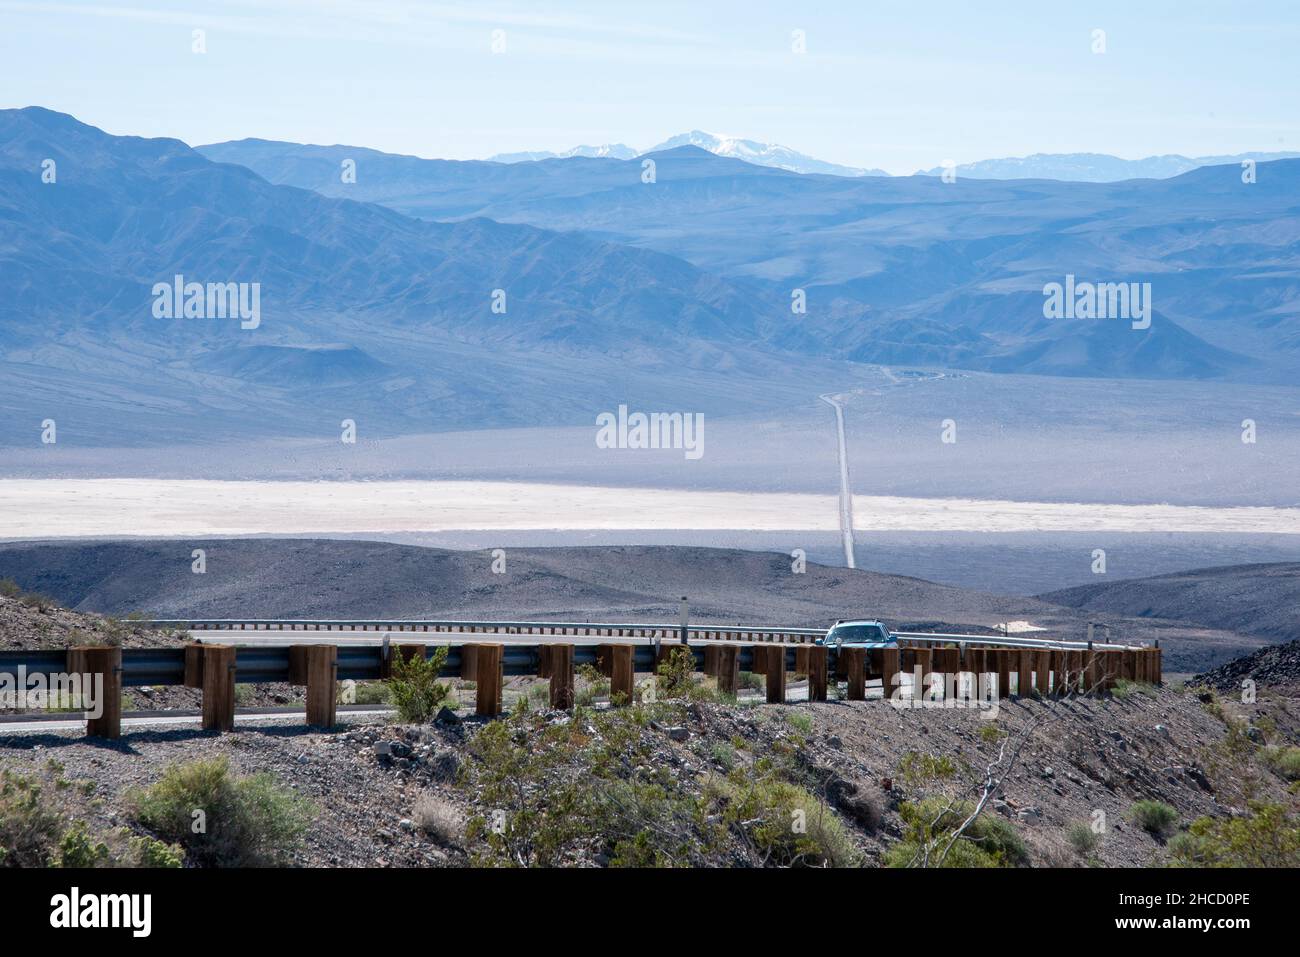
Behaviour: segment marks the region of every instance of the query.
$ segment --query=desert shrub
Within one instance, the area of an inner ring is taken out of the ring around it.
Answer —
[[[575,693],[575,702],[578,707],[590,708],[598,698],[606,697],[610,694],[611,686],[610,681],[602,676],[599,670],[591,664],[583,664],[576,669],[576,677],[579,679]]]
[[[16,600],[28,607],[43,613],[56,606],[56,602],[47,596],[34,592],[25,591],[12,579],[2,579],[0,583],[0,595]]]
[[[695,665],[694,655],[689,648],[678,646],[670,649],[665,659],[656,666],[657,696],[663,699],[687,696],[693,689],[696,682],[694,677]]]
[[[1173,831],[1176,826],[1178,818],[1178,810],[1163,802],[1147,799],[1135,802],[1129,809],[1128,816],[1139,826],[1158,838],[1162,838]]]
[[[738,675],[738,688],[752,690],[765,690],[766,684],[765,676],[756,674],[749,671],[740,671]]]
[[[1086,822],[1076,822],[1067,827],[1066,836],[1067,842],[1075,853],[1081,857],[1086,857],[1092,854],[1100,844],[1100,837]]]
[[[183,866],[184,852],[180,846],[146,836],[137,836],[130,840],[131,857],[138,866],[150,868],[179,868]]]
[[[106,865],[110,859],[110,851],[107,844],[94,838],[84,821],[75,821],[64,833],[59,843],[58,865],[67,868],[90,868]]]
[[[1249,816],[1223,819],[1200,817],[1184,832],[1169,840],[1170,862],[1173,866],[1226,868],[1231,867],[1300,868],[1300,820],[1281,804],[1251,801]]]
[[[801,711],[794,710],[785,712],[786,722],[793,728],[803,734],[807,735],[812,731],[813,725],[813,719],[810,713]]]
[[[0,866],[13,867],[43,867],[49,864],[61,827],[60,816],[51,809],[43,798],[41,785],[31,778],[4,770],[0,775]]]
[[[428,659],[417,653],[409,659],[400,654],[393,654],[391,673],[388,683],[393,704],[401,721],[408,723],[425,723],[434,715],[441,704],[450,694],[450,684],[437,680],[446,661],[448,650],[446,646],[438,646]]]
[[[165,840],[181,844],[193,865],[223,867],[282,866],[290,862],[309,820],[310,806],[290,790],[282,787],[268,773],[240,776],[230,773],[228,758],[224,756],[169,766],[153,787],[127,795],[135,819]]]
[[[975,809],[969,802],[950,802],[941,798],[931,798],[918,802],[905,802],[899,810],[905,825],[904,837],[887,851],[885,866],[900,867],[940,866],[958,868],[984,868],[1026,866],[1029,860],[1027,848],[1012,823],[996,815],[982,814],[954,841],[952,836]]]
[[[552,723],[537,715],[520,713],[484,726],[473,738],[462,784],[474,792],[479,806],[493,810],[470,817],[466,837],[477,844],[473,860],[486,865],[549,866],[575,860],[594,860],[614,866],[695,866],[718,863],[715,847],[726,829],[707,820],[697,797],[678,780],[672,768],[657,759],[654,735],[645,733],[652,717],[665,724],[682,723],[685,713],[681,706],[661,703],[606,711],[576,711],[573,720]]]
[[[913,788],[920,788],[951,779],[957,773],[957,768],[952,759],[945,755],[936,755],[915,751],[907,751],[899,763],[898,777],[906,786]]]
[[[994,723],[989,721],[981,723],[979,732],[980,740],[987,744],[994,744],[1007,734]]]
[[[729,826],[746,834],[756,847],[763,862],[783,866],[854,866],[860,858],[843,823],[826,804],[801,786],[772,774],[753,775],[737,771],[728,776],[722,786],[724,809],[723,819]]]
[[[353,703],[361,705],[368,705],[389,704],[392,700],[392,691],[388,684],[382,681],[364,681],[356,683],[354,690]]]
[[[1134,697],[1154,694],[1156,688],[1151,683],[1139,682],[1130,679],[1118,678],[1115,682],[1111,690],[1113,697],[1124,700]]]
[[[459,845],[463,839],[465,830],[465,819],[457,807],[433,793],[424,793],[417,801],[413,810],[413,819],[419,828],[440,843],[446,845]]]
[[[1270,747],[1264,750],[1263,756],[1266,764],[1276,772],[1289,781],[1295,781],[1300,780],[1300,747],[1288,746],[1284,747]]]
[[[735,766],[737,758],[735,747],[727,742],[715,742],[712,746],[709,753],[710,758],[727,772],[731,771]]]

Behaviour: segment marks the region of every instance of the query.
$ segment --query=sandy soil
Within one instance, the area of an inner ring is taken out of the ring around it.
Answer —
[[[0,480],[0,538],[99,536],[237,535],[263,533],[433,531],[484,529],[714,529],[834,531],[837,527],[837,502],[833,496],[798,493],[754,493],[499,482],[408,481],[374,482],[299,482],[103,479],[95,480]],[[1118,505],[854,496],[855,528],[864,531],[1014,532],[1032,531],[1300,533],[1300,509],[1268,507],[1213,508],[1163,505]]]

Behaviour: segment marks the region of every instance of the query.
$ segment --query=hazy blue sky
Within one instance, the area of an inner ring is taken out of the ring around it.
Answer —
[[[1040,152],[1103,151],[1131,158],[1170,151],[1191,155],[1300,148],[1300,4],[1293,2],[945,2],[885,3],[639,2],[427,3],[414,0],[135,0],[125,3],[0,0],[0,106],[45,105],[120,134],[173,135],[193,144],[251,136],[321,143],[347,143],[427,156],[469,158],[522,149],[562,149],[580,143],[624,142],[640,149],[692,128],[784,144],[826,160],[905,173],[941,163]],[[190,52],[194,28],[206,29],[207,54]],[[1106,30],[1106,53],[1092,53],[1092,30]],[[793,30],[805,31],[807,53],[791,52]],[[492,30],[505,30],[505,52],[492,53]]]

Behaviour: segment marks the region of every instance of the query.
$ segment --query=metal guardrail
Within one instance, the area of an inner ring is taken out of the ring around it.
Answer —
[[[183,629],[189,631],[369,631],[402,633],[527,634],[584,637],[633,637],[679,639],[684,629],[687,635],[708,641],[708,635],[733,637],[740,639],[777,640],[806,643],[825,635],[825,629],[738,625],[631,622],[493,621],[413,619],[240,619],[156,619],[133,622],[147,627]]]
[[[826,635],[826,629],[768,626],[662,623],[628,622],[490,621],[403,619],[157,619],[138,622],[149,628],[179,628],[189,631],[344,631],[409,633],[526,634],[585,637],[623,637],[671,640],[679,638],[684,630],[689,640],[747,640],[780,641],[803,645]],[[908,644],[915,642],[941,642],[964,646],[974,644],[996,647],[1041,649],[1133,649],[1145,646],[1096,641],[1090,642],[1043,638],[1015,638],[1004,635],[979,635],[954,633],[892,632],[893,636]]]
[[[910,641],[925,640],[964,645],[976,644],[1008,647],[1013,648],[1074,649],[1083,650],[1088,648],[1118,650],[1128,650],[1141,648],[1145,646],[1095,641],[1071,641],[1060,639],[1012,638],[1008,636],[930,633],[892,632],[894,637]]]
[[[177,648],[121,648],[121,684],[125,687],[184,684],[186,650]],[[236,650],[234,682],[249,684],[289,682],[292,674],[290,645],[238,646]],[[339,645],[336,654],[338,680],[377,680],[386,676],[385,661],[396,645]],[[37,651],[0,651],[0,675],[54,675],[67,672],[68,650],[41,650]],[[506,677],[537,676],[547,644],[530,645],[503,645],[502,670]],[[462,676],[465,665],[465,649],[475,643],[448,645],[448,653],[439,677],[454,678]],[[654,644],[633,646],[632,657],[635,672],[653,672],[659,659]],[[596,665],[601,654],[599,645],[574,645],[574,666]],[[742,646],[736,653],[741,670],[748,670],[754,663],[754,649]],[[704,668],[707,646],[688,646],[699,670]],[[793,669],[796,659],[796,645],[785,650],[786,663]],[[433,649],[425,648],[426,659]]]

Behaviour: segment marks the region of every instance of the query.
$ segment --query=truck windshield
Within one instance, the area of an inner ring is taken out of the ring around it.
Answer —
[[[830,641],[860,642],[882,642],[886,639],[883,630],[879,625],[844,625],[833,627],[829,637]]]

